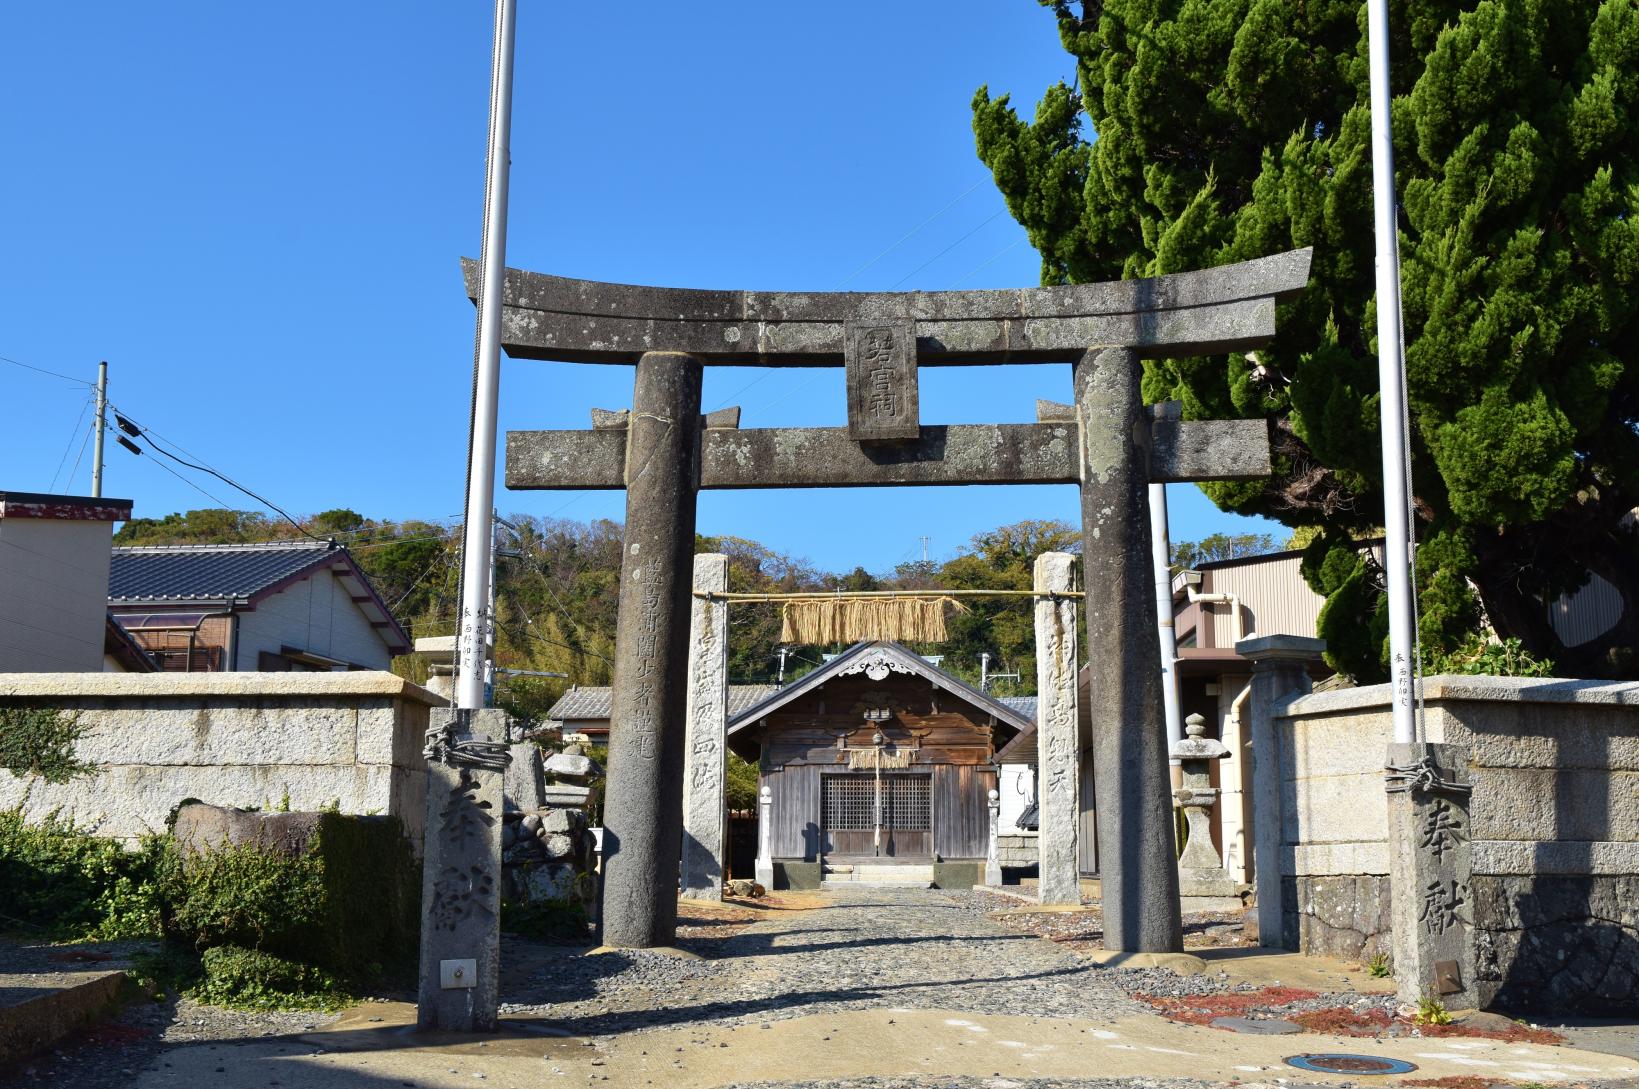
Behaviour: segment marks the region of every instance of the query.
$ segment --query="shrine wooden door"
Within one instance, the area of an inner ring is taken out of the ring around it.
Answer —
[[[924,773],[889,773],[858,772],[822,776],[822,853],[839,858],[929,858],[932,850],[931,806],[931,776]]]

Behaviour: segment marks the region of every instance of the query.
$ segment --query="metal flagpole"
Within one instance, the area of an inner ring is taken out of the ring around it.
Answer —
[[[1178,689],[1176,637],[1172,597],[1172,582],[1166,484],[1153,483],[1148,486],[1158,631],[1162,672],[1163,707],[1169,745],[1184,740]],[[1177,758],[1169,758],[1169,764],[1178,764]]]
[[[101,497],[102,493],[104,462],[104,439],[107,399],[107,380],[108,364],[103,360],[99,365],[99,375],[96,390],[96,403],[92,482],[91,493],[92,497]]]
[[[496,0],[484,219],[465,515],[462,539],[462,586],[461,621],[457,644],[456,707],[468,710],[484,706],[489,633],[493,620],[490,605],[493,507],[500,362],[499,358],[507,218],[511,106],[516,15],[516,0]]]
[[[1388,0],[1368,0],[1368,24],[1376,264],[1377,330],[1381,397],[1380,418],[1385,516],[1385,568],[1389,606],[1393,729],[1395,742],[1413,742],[1417,735],[1414,699],[1414,679],[1417,663],[1410,548],[1409,469],[1404,355],[1403,348],[1389,70]]]

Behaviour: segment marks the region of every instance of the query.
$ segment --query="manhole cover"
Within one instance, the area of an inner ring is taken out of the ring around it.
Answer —
[[[1333,1053],[1295,1055],[1285,1059],[1286,1064],[1304,1070],[1326,1073],[1365,1076],[1400,1074],[1416,1070],[1418,1066],[1404,1061],[1374,1056]]]

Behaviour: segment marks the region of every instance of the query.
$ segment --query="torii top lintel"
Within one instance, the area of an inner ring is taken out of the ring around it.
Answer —
[[[1274,337],[1276,303],[1294,297],[1306,284],[1313,250],[1306,248],[1234,264],[1153,278],[1012,290],[879,293],[857,292],[753,292],[663,288],[572,279],[512,269],[506,271],[502,340],[511,357],[630,365],[648,351],[686,351],[707,364],[753,366],[835,366],[844,363],[844,323],[859,320],[914,321],[920,366],[1071,361],[1092,346],[1124,346],[1148,357],[1202,355],[1255,348]],[[477,262],[463,259],[468,294],[477,297]]]

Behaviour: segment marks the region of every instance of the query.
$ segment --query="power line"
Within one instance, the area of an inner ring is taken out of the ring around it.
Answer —
[[[90,382],[43,368],[6,356],[0,356],[0,360],[16,366],[94,389],[95,383]]]
[[[1020,237],[1001,250],[996,253],[952,283],[950,287],[955,288],[1003,256],[1017,247],[1027,239]]]
[[[88,396],[82,405],[58,465],[48,486],[48,491],[55,491],[58,479],[67,460],[68,454],[73,448],[74,437],[78,437],[87,408],[91,405],[92,398]]]
[[[1000,216],[1006,209],[999,209],[963,236],[929,259],[895,283],[891,289],[896,289],[910,279],[953,250]]]
[[[164,470],[217,504],[222,509],[233,509],[229,504],[205,490],[164,463],[159,461],[149,462]]]
[[[206,464],[196,464],[169,452],[162,447],[157,434],[150,434],[149,430],[116,407],[116,418],[122,422],[121,430],[130,430],[123,425],[128,424],[142,437],[147,438],[151,450],[187,467],[208,473],[254,499],[282,517],[305,536],[316,541],[324,540],[309,531],[282,508]],[[171,444],[194,457],[199,457],[177,444]]]
[[[95,423],[86,432],[85,436],[82,440],[79,452],[76,457],[73,467],[64,483],[65,489],[71,489],[80,464],[84,456],[87,446],[96,430]]]
[[[905,235],[854,271],[838,285],[838,290],[856,278],[867,269],[929,225],[982,185],[986,179],[981,179],[919,224]]]

